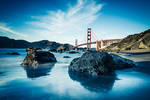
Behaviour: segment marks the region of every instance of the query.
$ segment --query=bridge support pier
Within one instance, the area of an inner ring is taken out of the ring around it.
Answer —
[[[96,49],[97,51],[100,50],[101,46],[101,42],[100,41],[96,41]]]
[[[104,42],[105,41],[101,40],[101,48],[105,47],[104,46]]]
[[[96,49],[97,51],[104,47],[104,41],[102,40],[100,41],[96,41]]]

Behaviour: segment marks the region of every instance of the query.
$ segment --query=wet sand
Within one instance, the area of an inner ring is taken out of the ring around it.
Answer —
[[[123,57],[131,60],[134,61],[137,67],[133,69],[139,72],[146,73],[146,74],[150,74],[150,52],[139,52],[141,53],[137,52],[139,53],[120,53],[120,57],[121,55]]]

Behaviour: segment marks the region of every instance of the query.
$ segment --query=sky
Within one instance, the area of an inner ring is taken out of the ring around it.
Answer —
[[[149,3],[150,5],[150,0],[0,0],[0,36],[5,36],[16,39],[23,39],[32,42],[32,41],[47,40],[54,41],[62,43],[66,43],[75,44],[75,39],[78,39],[78,44],[86,42],[86,33],[88,27],[92,28],[92,41],[108,39],[123,38],[131,34],[139,33],[146,30],[150,28],[150,14],[149,12],[150,8]]]

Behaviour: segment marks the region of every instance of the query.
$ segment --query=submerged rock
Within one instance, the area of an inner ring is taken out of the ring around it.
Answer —
[[[47,63],[56,62],[56,60],[55,56],[51,53],[47,51],[43,51],[39,48],[27,48],[26,51],[27,51],[27,55],[24,60],[22,64],[20,65],[25,66],[36,66],[40,64]]]
[[[76,54],[80,52],[77,51],[70,51],[66,53],[72,54]]]
[[[12,52],[10,53],[6,53],[9,55],[21,55],[17,52]]]
[[[134,63],[133,62],[129,60],[116,55],[109,54],[106,52],[90,51],[88,51],[81,56],[81,57],[73,59],[69,67],[69,71],[80,72],[88,73],[88,74],[93,76],[106,75],[114,74],[114,70],[116,69],[120,69],[132,67],[134,66]]]
[[[69,69],[70,71],[83,72],[87,73],[91,75],[97,76],[98,75],[104,75],[113,74],[113,68],[112,66],[114,63],[112,59],[113,59],[112,56],[105,52],[89,51],[85,53],[81,56],[81,57],[73,59],[69,67]]]
[[[72,58],[69,56],[65,56],[62,58]]]

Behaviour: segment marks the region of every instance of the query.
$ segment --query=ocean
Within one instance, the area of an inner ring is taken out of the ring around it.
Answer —
[[[82,76],[75,76],[68,72],[68,67],[70,63],[73,59],[82,55],[82,53],[78,54],[57,53],[53,53],[57,59],[56,63],[49,65],[45,67],[40,66],[37,68],[32,69],[23,67],[20,65],[23,61],[26,55],[25,49],[0,49],[0,100],[150,100],[150,54],[139,54],[135,55],[129,54],[124,54],[121,56],[131,59],[135,61],[137,67],[121,70],[116,71],[116,76],[112,77],[104,76],[98,79],[91,79],[90,77]],[[17,52],[21,55],[13,55],[5,54],[9,52]],[[69,56],[72,58],[63,58],[63,56]]]

